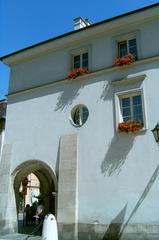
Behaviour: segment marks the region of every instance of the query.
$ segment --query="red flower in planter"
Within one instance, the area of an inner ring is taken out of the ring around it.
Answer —
[[[125,133],[132,132],[137,132],[143,128],[143,122],[139,120],[129,120],[118,124],[118,128],[119,132],[127,132]]]
[[[88,70],[84,68],[80,67],[81,68],[76,68],[70,72],[68,74],[68,78],[74,79],[79,76],[84,74],[88,73]]]
[[[136,57],[134,56],[136,55],[130,54],[127,55],[120,58],[116,58],[113,62],[113,65],[118,66],[130,65],[130,64],[134,62]]]

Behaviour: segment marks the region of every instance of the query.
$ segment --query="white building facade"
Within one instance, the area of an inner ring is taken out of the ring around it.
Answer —
[[[159,234],[159,147],[155,141],[151,131],[159,119],[159,98],[158,94],[159,80],[159,30],[159,3],[151,6],[80,29],[3,57],[2,61],[11,67],[5,136],[0,166],[0,180],[1,184],[0,197],[0,233],[17,232],[17,220],[18,192],[21,181],[24,176],[33,173],[38,177],[44,199],[45,213],[51,212],[55,214],[58,222],[59,239],[120,239],[126,235],[137,234],[152,238],[152,234]],[[142,120],[142,129],[134,133],[118,132],[118,124],[129,119]],[[113,66],[113,60],[131,53],[135,54],[135,60],[131,65]],[[73,69],[82,66],[87,72],[75,78],[68,78],[67,74]]]

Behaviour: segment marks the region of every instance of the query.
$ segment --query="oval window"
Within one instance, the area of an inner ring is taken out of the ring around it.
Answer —
[[[74,107],[71,112],[71,117],[72,123],[76,126],[80,127],[81,126],[87,121],[89,114],[88,108],[86,106],[82,105],[78,105]]]

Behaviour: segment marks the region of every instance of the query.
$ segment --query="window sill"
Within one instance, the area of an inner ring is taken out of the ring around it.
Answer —
[[[123,134],[121,135],[125,134],[123,135],[127,134],[136,135],[141,135],[145,134],[148,130],[148,128],[143,128],[138,131],[134,132],[128,131],[130,132],[126,132],[122,131],[124,132],[117,130],[119,129],[116,129],[116,133],[119,134]]]

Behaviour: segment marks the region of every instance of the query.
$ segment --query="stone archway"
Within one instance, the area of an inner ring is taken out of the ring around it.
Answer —
[[[24,162],[17,167],[14,171],[12,175],[14,180],[14,186],[16,205],[17,213],[18,215],[19,201],[19,190],[21,182],[24,177],[30,175],[28,174],[32,173],[39,179],[40,183],[40,191],[43,197],[44,203],[44,214],[51,213],[53,213],[56,217],[57,213],[57,179],[55,174],[51,168],[45,163],[41,161],[37,160],[30,160]]]

